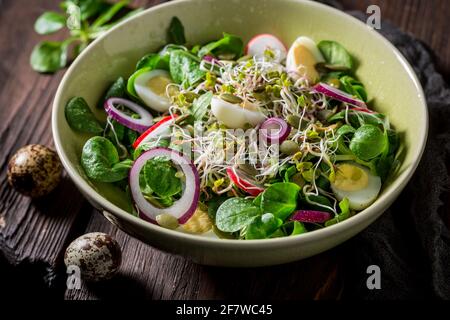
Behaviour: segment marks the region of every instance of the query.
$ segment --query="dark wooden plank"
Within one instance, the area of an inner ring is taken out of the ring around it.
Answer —
[[[50,76],[40,75],[33,71],[28,63],[31,50],[40,38],[33,30],[33,24],[37,16],[47,9],[56,9],[57,1],[40,1],[38,5],[30,6],[28,1],[23,0],[17,1],[10,0],[1,2],[0,19],[0,70],[2,75],[0,79],[0,147],[2,151],[0,155],[0,243],[1,253],[11,265],[21,265],[28,264],[36,267],[49,286],[54,282],[60,254],[71,234],[80,232],[88,222],[87,215],[79,214],[82,208],[92,210],[68,178],[64,176],[62,182],[52,194],[44,199],[34,200],[21,196],[8,186],[6,172],[8,160],[16,150],[26,144],[37,143],[52,146],[50,122],[53,96],[62,76],[63,72]],[[59,39],[60,34],[52,39]]]
[[[101,231],[113,235],[121,246],[123,253],[123,262],[119,273],[115,279],[104,283],[92,284],[83,284],[82,290],[67,290],[65,299],[115,299],[119,298],[172,299],[253,299],[317,299],[336,298],[342,288],[337,270],[339,264],[339,248],[306,260],[281,266],[258,268],[224,268],[204,266],[192,263],[188,260],[159,251],[135,239],[130,237],[107,222],[99,213],[91,218],[87,232]]]

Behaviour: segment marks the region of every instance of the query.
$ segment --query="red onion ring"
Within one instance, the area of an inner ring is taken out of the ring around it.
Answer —
[[[146,110],[142,107],[132,101],[120,98],[111,98],[106,100],[104,106],[105,110],[110,117],[119,123],[129,128],[138,132],[144,132],[147,128],[151,126],[153,122],[153,116]],[[116,108],[115,105],[122,105],[138,114],[140,117],[140,119],[135,119]]]
[[[351,104],[364,109],[368,109],[365,103],[365,102],[355,98],[349,94],[325,83],[318,83],[318,84],[314,86],[314,90],[319,93],[326,95],[326,96],[339,101]]]
[[[282,143],[289,135],[291,131],[291,127],[284,120],[280,118],[273,117],[268,119],[262,123],[259,129],[260,134],[264,137],[270,142]]]
[[[327,212],[318,211],[310,210],[298,210],[300,211],[296,211],[290,219],[291,221],[295,221],[311,223],[323,223],[331,219],[331,214]]]
[[[200,190],[200,182],[198,172],[196,168],[191,161],[186,158],[180,153],[171,149],[162,147],[158,147],[144,152],[134,163],[129,175],[129,182],[131,194],[134,202],[139,210],[139,217],[147,221],[156,224],[156,217],[161,214],[168,214],[178,219],[180,224],[186,223],[194,213],[198,205]],[[142,169],[148,160],[152,159],[160,156],[164,156],[169,158],[176,165],[181,168],[185,177],[185,184],[182,196],[179,200],[175,201],[171,207],[165,208],[159,208],[154,206],[146,200],[142,193],[139,183],[139,175]]]

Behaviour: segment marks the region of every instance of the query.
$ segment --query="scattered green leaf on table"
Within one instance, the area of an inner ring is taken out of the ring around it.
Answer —
[[[33,50],[30,60],[31,65],[34,70],[43,73],[48,73],[55,72],[65,66],[67,62],[67,45],[63,42],[40,42]]]
[[[34,26],[35,30],[38,34],[45,35],[53,33],[58,31],[64,27],[66,23],[66,18],[64,15],[54,12],[45,12],[37,19]]]

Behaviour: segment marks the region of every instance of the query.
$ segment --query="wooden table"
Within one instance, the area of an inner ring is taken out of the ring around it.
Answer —
[[[336,298],[341,295],[344,281],[340,273],[340,247],[309,259],[277,267],[250,269],[233,269],[199,266],[187,260],[158,251],[119,231],[109,223],[89,205],[66,176],[55,192],[49,197],[33,201],[18,194],[8,186],[6,179],[6,168],[8,160],[17,149],[32,142],[53,146],[50,124],[52,99],[64,72],[51,76],[38,74],[32,71],[28,62],[30,53],[34,45],[43,38],[33,32],[33,22],[44,10],[55,10],[58,4],[56,0],[29,1],[25,0],[0,0],[0,120],[0,174],[0,287],[10,295],[20,294],[20,298],[40,296],[73,299],[135,297],[157,299],[193,299],[242,298],[311,299]],[[377,4],[381,7],[382,19],[389,19],[404,30],[411,32],[428,44],[435,52],[439,69],[449,80],[450,70],[450,46],[448,42],[446,19],[450,17],[450,3],[446,0],[342,0],[345,9],[359,9],[364,11],[369,4]],[[114,235],[122,247],[124,257],[120,273],[116,278],[106,283],[86,286],[77,291],[66,291],[65,280],[65,271],[62,261],[62,255],[68,243],[79,235],[93,231],[101,231]],[[135,5],[153,5],[161,1],[135,1]],[[62,39],[61,33],[48,39]]]

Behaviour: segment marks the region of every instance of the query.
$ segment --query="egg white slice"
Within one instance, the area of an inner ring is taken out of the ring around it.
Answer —
[[[288,52],[286,60],[286,67],[287,71],[297,75],[298,76],[304,76],[310,81],[314,82],[318,80],[319,74],[315,68],[315,64],[325,62],[323,56],[313,40],[307,37],[301,36],[294,41]]]
[[[211,110],[215,117],[229,128],[235,129],[238,128],[242,128],[248,123],[255,126],[264,121],[266,117],[259,109],[259,108],[249,103],[242,106],[238,104],[233,104],[225,101],[217,97],[213,97],[211,103]]]
[[[362,210],[370,206],[377,198],[382,186],[381,178],[372,174],[368,169],[362,166],[352,163],[351,165],[355,166],[359,168],[365,172],[368,176],[367,185],[363,188],[359,190],[349,191],[343,190],[338,187],[335,183],[331,183],[331,188],[337,199],[341,201],[346,197],[349,201],[350,208],[354,210]]]
[[[160,112],[166,112],[169,108],[171,104],[169,99],[166,95],[166,86],[172,82],[169,72],[162,70],[153,70],[151,71],[145,72],[137,77],[135,80],[134,85],[135,90],[140,99],[149,107],[154,110]]]

